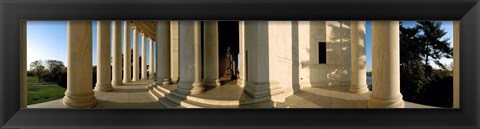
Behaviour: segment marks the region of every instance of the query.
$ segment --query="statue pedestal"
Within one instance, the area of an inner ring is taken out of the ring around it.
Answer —
[[[231,69],[227,69],[221,78],[223,80],[231,80],[232,77],[232,73]]]

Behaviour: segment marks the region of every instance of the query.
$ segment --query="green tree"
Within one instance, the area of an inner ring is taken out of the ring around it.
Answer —
[[[30,65],[30,72],[31,70],[34,74],[34,75],[38,77],[38,82],[40,83],[42,79],[42,77],[46,74],[45,65],[44,67],[44,62],[41,60],[37,60],[33,62]]]
[[[49,77],[49,81],[55,81],[55,82],[59,80],[63,73],[65,73],[66,68],[62,61],[54,60],[47,60],[46,63],[46,68],[47,68],[49,72],[48,79]]]
[[[421,43],[420,27],[413,27],[409,28],[405,27],[401,21],[400,26],[400,54],[401,52],[400,61],[400,71],[401,91],[404,96],[405,100],[412,100],[414,101],[418,99],[418,95],[421,91],[424,86],[427,85],[427,81],[425,77],[424,69],[424,65],[422,63],[421,53],[423,49]]]
[[[453,50],[448,42],[449,38],[444,38],[446,32],[441,27],[442,23],[434,21],[417,21],[417,25],[413,27],[406,27],[400,22],[400,51],[401,55],[400,60],[400,79],[401,91],[405,100],[412,102],[441,107],[451,107],[453,98],[452,94],[453,82],[452,71],[445,65],[438,61],[443,58],[453,58]],[[437,65],[443,69],[434,70],[428,62],[433,61]]]
[[[416,27],[420,29],[423,33],[423,34],[419,36],[421,45],[419,45],[423,47],[422,55],[424,60],[425,67],[425,71],[427,75],[431,75],[432,69],[429,63],[430,60],[434,61],[436,65],[440,66],[441,68],[445,69],[445,67],[439,60],[442,58],[452,58],[453,56],[453,50],[450,46],[450,43],[447,41],[451,38],[442,38],[448,33],[443,29],[441,29],[442,23],[437,21],[417,21],[417,23],[418,23]]]

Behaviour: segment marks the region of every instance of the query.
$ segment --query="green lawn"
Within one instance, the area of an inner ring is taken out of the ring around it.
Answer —
[[[28,105],[33,104],[40,103],[44,102],[58,99],[63,98],[66,89],[55,84],[51,85],[33,86],[28,86],[27,89],[27,97],[28,101],[27,103]]]
[[[38,77],[34,76],[27,76],[27,83],[38,83]]]

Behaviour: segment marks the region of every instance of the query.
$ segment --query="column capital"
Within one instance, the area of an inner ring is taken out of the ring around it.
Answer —
[[[138,30],[138,28],[135,24],[133,27],[132,25],[132,30]]]

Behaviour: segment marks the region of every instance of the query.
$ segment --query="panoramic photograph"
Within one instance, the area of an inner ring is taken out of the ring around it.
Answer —
[[[21,108],[82,108],[105,109],[151,109],[184,108],[336,108],[459,108],[459,21],[453,21],[274,21],[187,21],[141,20],[124,21],[107,20],[103,21],[85,20],[39,21],[22,21],[22,39],[26,44],[26,57],[25,72],[21,77]]]

